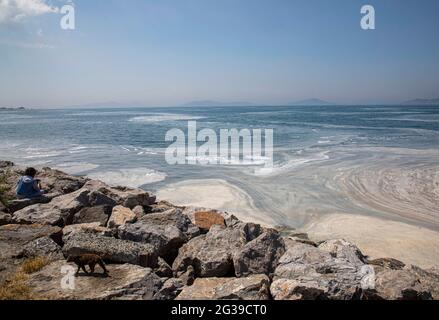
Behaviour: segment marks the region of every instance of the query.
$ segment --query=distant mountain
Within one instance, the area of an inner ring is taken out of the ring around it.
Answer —
[[[402,103],[403,105],[420,106],[439,106],[439,98],[435,98],[437,99],[417,99],[406,101]]]
[[[62,107],[69,108],[115,108],[134,107],[143,107],[144,103],[137,101],[122,102],[114,101],[107,101],[105,102],[100,102],[83,104],[64,106]]]
[[[335,103],[333,103],[326,101],[314,98],[310,98],[312,99],[308,99],[290,103],[287,105],[298,106],[320,106],[335,105]]]
[[[216,107],[235,106],[250,106],[255,105],[252,103],[239,101],[241,102],[221,102],[209,100],[202,100],[198,101],[193,101],[185,104],[182,106],[189,107]]]

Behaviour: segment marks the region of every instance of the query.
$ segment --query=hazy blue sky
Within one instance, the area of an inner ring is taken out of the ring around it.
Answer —
[[[76,11],[76,31],[67,31],[60,29],[59,22],[62,15],[54,11],[67,1],[21,0],[0,0],[0,106],[46,106],[50,107],[111,101],[124,102],[136,101],[149,106],[179,105],[192,100],[246,101],[264,104],[281,104],[312,97],[343,103],[393,103],[415,98],[433,98],[439,96],[439,0],[180,0],[74,0]],[[366,4],[373,4],[376,10],[376,31],[365,31],[360,28],[360,8]]]

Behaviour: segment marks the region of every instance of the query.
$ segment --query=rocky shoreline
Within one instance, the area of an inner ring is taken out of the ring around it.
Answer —
[[[14,185],[25,169],[6,161],[0,161],[0,299],[120,299],[191,300],[195,299],[298,300],[331,299],[340,300],[363,299],[439,299],[439,268],[426,270],[389,258],[370,260],[353,244],[340,238],[315,243],[304,234],[270,228],[252,223],[246,223],[227,213],[201,208],[175,206],[139,189],[110,186],[100,181],[70,175],[48,168],[39,169],[38,177],[47,191],[45,198],[30,200],[14,200]],[[106,262],[110,277],[105,277],[98,273],[89,275],[81,274],[74,279],[75,289],[63,289],[61,284],[65,275],[62,271],[65,266],[76,266],[66,262],[66,256],[85,253],[99,254]],[[34,259],[44,259],[43,263],[18,278],[17,274],[24,270],[23,265]]]

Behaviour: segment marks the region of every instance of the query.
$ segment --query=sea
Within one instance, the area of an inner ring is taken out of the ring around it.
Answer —
[[[273,224],[297,228],[324,214],[339,213],[371,215],[439,230],[439,107],[427,106],[301,106],[289,107],[249,106],[238,107],[118,108],[99,108],[41,109],[0,112],[0,160],[10,160],[20,165],[56,168],[75,175],[86,175],[109,183],[141,188],[154,193],[180,182],[192,180],[220,180],[236,187],[249,196],[258,214],[268,217]],[[273,129],[273,170],[260,170],[263,164],[238,161],[227,164],[192,165],[186,164],[169,165],[165,159],[165,153],[171,142],[165,140],[166,133],[173,128],[187,131],[189,121],[196,121],[198,129],[212,129],[219,134],[221,129]]]

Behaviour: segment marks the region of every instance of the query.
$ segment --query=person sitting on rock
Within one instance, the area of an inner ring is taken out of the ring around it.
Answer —
[[[28,199],[42,197],[45,191],[41,189],[40,180],[34,178],[37,173],[36,169],[32,168],[27,168],[24,174],[18,182],[16,189],[16,194],[19,199]]]

